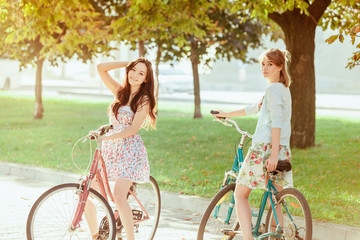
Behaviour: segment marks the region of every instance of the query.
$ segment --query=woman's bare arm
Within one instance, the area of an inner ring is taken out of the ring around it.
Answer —
[[[265,164],[268,172],[269,171],[270,172],[275,170],[277,166],[278,160],[279,160],[278,157],[280,142],[281,134],[281,128],[272,128],[272,147],[270,157],[266,160]]]
[[[97,69],[100,76],[100,77],[109,90],[116,96],[118,91],[121,86],[121,85],[119,82],[112,78],[108,72],[109,71],[118,68],[126,67],[127,66],[129,62],[127,61],[123,61],[121,62],[109,62],[101,63],[97,65]]]
[[[123,130],[119,132],[115,133],[111,135],[102,137],[102,140],[112,140],[120,138],[125,138],[133,135],[136,134],[141,127],[143,123],[149,112],[149,108],[150,108],[149,104],[147,104],[143,106],[135,113],[133,121],[131,125]]]
[[[218,114],[211,114],[215,117],[235,117],[246,116],[245,110],[243,109],[239,110],[238,110],[230,112],[225,112],[221,110],[215,110],[219,112]]]

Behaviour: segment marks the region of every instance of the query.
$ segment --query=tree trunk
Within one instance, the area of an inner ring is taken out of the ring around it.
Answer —
[[[197,55],[196,49],[197,45],[196,41],[192,41],[191,44],[191,53],[190,60],[191,58],[193,76],[194,90],[194,102],[195,106],[194,111],[194,118],[202,118],[201,109],[200,89],[199,76],[198,68],[199,60],[198,53]]]
[[[298,22],[298,25],[295,32],[289,28],[285,29],[285,42],[288,50],[293,57],[289,65],[289,73],[293,80],[290,88],[292,96],[292,110],[293,108],[291,126],[292,124],[291,145],[300,148],[307,148],[315,145],[315,113],[316,109],[315,94],[315,69],[314,65],[315,39],[316,24],[310,25]],[[298,34],[304,37],[296,37],[296,34]]]
[[[307,16],[296,9],[279,14],[275,13],[269,14],[269,18],[275,21],[282,29],[284,33],[286,47],[291,55],[291,60],[288,67],[292,82],[290,88],[292,96],[292,118],[291,122],[292,128],[291,139],[290,141],[292,146],[300,148],[307,148],[315,145],[315,113],[316,109],[315,96],[315,70],[314,63],[315,41],[315,33],[317,24],[330,2],[330,0],[318,0],[313,2],[309,9],[310,14]]]
[[[66,63],[62,63],[61,68],[61,76],[60,76],[62,80],[66,78]]]
[[[42,71],[44,59],[42,58],[37,61],[36,75],[35,94],[35,107],[34,118],[37,119],[42,119],[44,110],[42,102]]]
[[[138,44],[139,48],[139,57],[144,57],[146,52],[145,47],[144,41],[142,39],[141,42],[140,40]]]
[[[155,90],[155,98],[157,105],[156,103],[155,112],[156,116],[158,113],[158,104],[159,86],[159,67],[161,56],[161,54],[162,50],[160,45],[158,45],[157,54],[156,54],[155,71],[155,87],[154,92]]]

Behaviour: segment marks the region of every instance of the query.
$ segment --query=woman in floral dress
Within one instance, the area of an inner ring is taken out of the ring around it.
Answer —
[[[154,112],[155,105],[154,88],[154,80],[151,62],[144,58],[139,58],[131,62],[112,62],[102,63],[97,66],[98,72],[103,82],[110,90],[116,98],[109,108],[109,121],[115,127],[108,133],[102,137],[102,154],[106,167],[109,180],[115,181],[114,192],[115,203],[119,211],[120,218],[125,230],[126,234],[128,240],[134,240],[133,218],[131,209],[127,201],[127,193],[133,182],[144,183],[149,181],[150,171],[149,163],[147,153],[142,139],[138,132],[141,127],[146,127],[150,126],[154,128],[156,119]],[[124,83],[122,84],[115,80],[109,75],[108,71],[126,66],[126,73]],[[95,226],[90,226],[94,240],[98,237],[98,230]],[[90,217],[86,216],[89,224],[90,225]]]
[[[267,173],[275,170],[279,160],[291,161],[290,145],[291,123],[291,96],[289,88],[291,81],[286,69],[287,61],[290,58],[288,52],[277,49],[269,49],[262,54],[259,58],[262,74],[268,81],[268,85],[265,91],[265,95],[260,102],[240,110],[226,113],[226,112],[218,110],[219,114],[212,114],[216,117],[231,117],[244,116],[259,113],[259,117],[251,146],[239,172],[236,184],[235,192],[236,210],[244,240],[252,240],[251,213],[248,197],[253,189],[264,189],[268,180]],[[278,174],[275,183],[277,190],[293,186],[292,173],[291,171],[284,174]]]

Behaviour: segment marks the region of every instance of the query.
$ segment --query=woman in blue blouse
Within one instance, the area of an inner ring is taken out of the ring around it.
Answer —
[[[259,58],[262,74],[268,81],[264,96],[260,102],[240,110],[229,112],[218,110],[219,114],[212,114],[216,117],[233,117],[244,116],[259,113],[259,116],[251,147],[250,148],[240,170],[236,185],[235,193],[236,207],[237,214],[242,231],[244,240],[253,240],[251,225],[251,212],[248,197],[253,189],[265,189],[268,177],[266,173],[276,169],[279,160],[291,161],[290,145],[291,123],[291,96],[289,88],[291,80],[286,68],[289,55],[287,51],[282,51],[278,49],[269,49],[262,54]],[[292,175],[291,171],[278,176],[275,182],[277,190],[293,186]]]

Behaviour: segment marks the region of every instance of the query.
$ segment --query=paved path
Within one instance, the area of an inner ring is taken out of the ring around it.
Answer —
[[[0,187],[3,191],[0,201],[1,216],[0,221],[0,240],[19,240],[26,239],[26,224],[27,216],[32,205],[43,192],[49,188],[54,186],[54,182],[48,182],[36,180],[31,180],[21,177],[5,175],[0,175]],[[201,217],[199,213],[178,209],[169,209],[163,208],[161,212],[161,217],[155,239],[158,240],[187,240],[196,239],[197,228]]]
[[[54,170],[11,163],[0,162],[0,187],[3,193],[0,198],[0,227],[0,240],[20,240],[25,239],[25,226],[28,213],[34,201],[47,189],[55,185],[66,182],[77,182],[78,175]],[[156,235],[155,240],[195,240],[201,216],[210,200],[198,197],[182,195],[165,191],[161,191],[162,205],[159,227]],[[313,240],[360,240],[360,228],[313,220]]]

